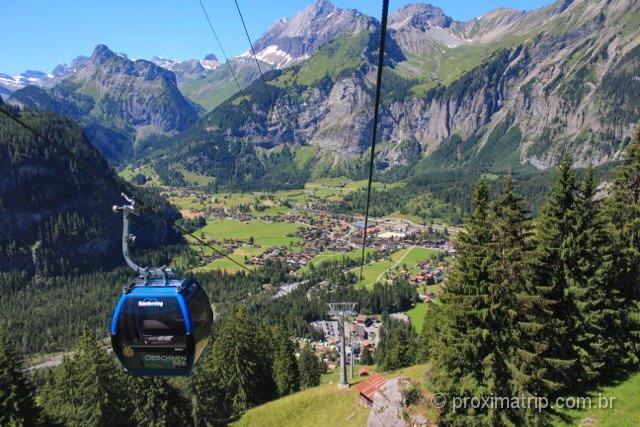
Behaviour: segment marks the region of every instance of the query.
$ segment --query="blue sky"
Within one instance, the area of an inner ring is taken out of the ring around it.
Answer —
[[[57,64],[67,62],[81,54],[90,54],[96,44],[103,43],[116,51],[125,53],[132,58],[149,58],[154,55],[183,59],[201,58],[210,51],[221,57],[196,0],[0,0],[0,73],[16,74],[27,69],[34,69],[49,72]],[[292,15],[312,2],[312,0],[238,0],[253,40],[257,38],[278,18]],[[237,55],[249,48],[232,0],[203,0],[228,55]],[[432,0],[428,2],[444,9],[447,14],[458,20],[468,20],[500,6],[528,10],[548,4],[552,0]],[[381,1],[369,0],[333,0],[336,5],[343,8],[354,8],[379,19]],[[390,9],[394,10],[417,0],[391,0]]]

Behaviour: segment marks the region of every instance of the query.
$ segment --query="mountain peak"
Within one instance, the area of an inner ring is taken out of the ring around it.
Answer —
[[[336,6],[328,0],[316,0],[313,5],[311,5],[310,9],[318,12],[319,15],[330,13],[337,8],[336,7]]]
[[[204,56],[206,57],[202,58],[206,61],[218,61],[218,59],[215,54],[211,53],[208,54]]]
[[[372,19],[353,9],[340,9],[328,0],[318,0],[290,18],[278,19],[263,36],[254,43],[258,58],[281,69],[294,62],[305,59],[312,55],[324,44],[339,36],[354,34],[365,30],[371,25]]]
[[[395,28],[406,25],[410,25],[422,31],[426,31],[433,26],[448,28],[454,20],[450,17],[440,8],[431,4],[421,3],[413,3],[407,5],[393,13],[389,18],[391,28]]]
[[[91,62],[95,64],[101,64],[113,58],[118,56],[105,45],[99,43],[95,48],[90,58]]]

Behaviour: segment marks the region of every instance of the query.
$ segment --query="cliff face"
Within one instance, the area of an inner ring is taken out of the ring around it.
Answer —
[[[640,34],[633,24],[640,11],[635,0],[603,1],[583,1],[559,3],[530,13],[502,10],[480,19],[476,26],[453,22],[435,8],[414,7],[402,9],[392,18],[391,47],[383,87],[383,102],[381,118],[381,142],[392,144],[380,156],[399,151],[392,146],[417,141],[424,155],[437,157],[442,164],[459,164],[472,160],[490,148],[494,154],[541,168],[551,167],[564,152],[573,152],[579,165],[598,164],[617,159],[625,143],[629,140],[640,117],[640,109],[635,101],[640,95],[640,77],[637,70],[640,59]],[[343,37],[321,48],[315,56],[299,65],[291,67],[270,82],[276,95],[276,115],[269,103],[252,98],[253,113],[264,122],[255,124],[247,116],[231,129],[220,118],[228,114],[232,100],[210,113],[201,124],[206,129],[225,132],[228,138],[252,142],[267,142],[271,145],[285,144],[316,145],[324,152],[338,152],[340,156],[359,157],[370,144],[376,31],[369,30],[369,37]],[[490,52],[462,72],[436,69],[421,75],[408,72],[413,52],[402,53],[420,44],[415,42],[416,31],[439,46],[443,43],[424,33],[434,29],[447,29],[449,36],[460,35],[462,46],[450,48],[446,55],[463,50],[472,54],[478,42]],[[341,56],[346,52],[355,52],[356,61],[350,66]],[[396,154],[381,163],[391,166],[402,163]],[[507,135],[509,144],[504,147],[493,147]],[[499,44],[481,44],[488,39],[499,40]],[[400,55],[394,55],[394,46],[400,46]],[[334,66],[321,68],[327,60]],[[260,91],[258,81],[253,89]],[[436,75],[438,81],[427,80]],[[240,115],[248,114],[238,109]]]
[[[26,108],[50,111],[69,116],[82,124],[92,142],[112,161],[120,162],[130,157],[135,143],[154,134],[169,134],[185,130],[197,120],[197,110],[178,90],[175,74],[150,62],[141,60],[131,61],[110,51],[106,46],[98,45],[88,60],[66,78],[50,89],[28,86],[13,93],[9,99],[10,103]]]
[[[299,13],[288,19],[283,18],[274,23],[269,30],[254,43],[258,58],[279,68],[283,68],[295,62],[309,58],[317,52],[322,46],[340,36],[357,34],[373,25],[374,20],[353,9],[340,9],[327,0],[318,0]]]
[[[540,168],[550,168],[564,152],[571,151],[579,165],[598,164],[617,159],[640,117],[636,100],[640,95],[640,77],[637,72],[640,53],[640,6],[637,0],[565,0],[528,12],[502,8],[467,22],[456,22],[437,7],[424,4],[407,5],[390,15],[380,127],[380,168],[419,162],[425,156],[441,167],[458,166],[490,157],[508,160],[508,168],[525,164]],[[245,55],[232,59],[230,65],[248,96],[241,99],[226,63],[220,66],[213,56],[202,61],[173,61],[154,57],[159,66],[147,61],[132,61],[99,45],[90,57],[83,57],[58,72],[57,83],[52,88],[28,86],[12,94],[9,103],[52,111],[75,118],[83,127],[88,137],[113,163],[124,163],[134,155],[137,145],[154,136],[182,133],[195,123],[197,140],[191,140],[187,131],[179,140],[188,145],[205,147],[211,141],[200,138],[205,134],[264,147],[284,145],[317,145],[319,156],[335,160],[358,159],[370,145],[374,81],[379,23],[356,11],[337,8],[326,0],[318,1],[289,19],[279,20],[255,44],[270,90],[264,88],[253,57]],[[181,92],[211,111],[198,121],[196,108]],[[180,74],[179,88],[174,73],[165,68],[174,69]],[[151,152],[154,144],[143,144]]]

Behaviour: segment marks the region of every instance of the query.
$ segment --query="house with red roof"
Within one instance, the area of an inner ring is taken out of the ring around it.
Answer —
[[[381,374],[374,374],[368,378],[364,381],[356,385],[356,388],[359,392],[359,402],[362,406],[371,407],[373,403],[373,398],[376,392],[386,383],[387,379]]]

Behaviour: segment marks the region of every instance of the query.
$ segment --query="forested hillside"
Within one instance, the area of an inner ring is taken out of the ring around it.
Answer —
[[[46,139],[63,146],[64,150],[43,140],[3,115],[0,120],[0,270],[23,272],[46,276],[55,276],[111,268],[121,263],[119,244],[122,219],[110,210],[113,205],[122,203],[121,193],[135,191],[118,179],[96,148],[89,143],[78,126],[68,119],[49,113],[37,113],[13,109],[12,113],[42,134]],[[179,241],[166,219],[149,215],[135,220],[134,231],[139,237],[138,244],[143,247]],[[159,195],[145,190],[144,199],[166,213],[169,220],[177,218],[179,214],[168,206]],[[71,158],[66,150],[74,153]]]

